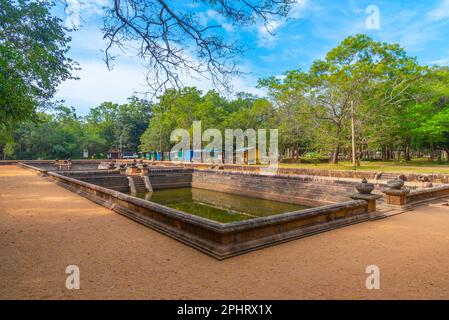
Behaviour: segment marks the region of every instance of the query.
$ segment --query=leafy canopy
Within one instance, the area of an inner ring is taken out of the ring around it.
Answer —
[[[75,63],[67,56],[70,39],[66,34],[68,30],[64,27],[60,19],[52,16],[50,11],[53,5],[50,1],[8,0],[0,0],[0,128],[11,127],[20,122],[30,119],[38,120],[37,113],[38,109],[48,106],[56,91],[57,86],[63,81],[71,77],[71,72],[75,67]]]

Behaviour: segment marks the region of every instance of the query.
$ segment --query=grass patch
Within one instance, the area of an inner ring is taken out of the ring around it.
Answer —
[[[426,173],[438,173],[449,174],[449,163],[440,162],[434,161],[432,162],[426,159],[415,159],[408,162],[380,161],[361,161],[361,165],[354,170],[361,171],[388,172],[403,172]],[[312,164],[292,164],[282,163],[278,165],[282,168],[304,168],[328,170],[348,170],[353,171],[354,169],[351,162],[341,162],[335,165],[326,163]]]

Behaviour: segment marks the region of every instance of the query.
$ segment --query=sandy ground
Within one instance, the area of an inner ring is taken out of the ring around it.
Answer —
[[[421,298],[449,299],[449,207],[424,206],[409,212],[386,219],[360,224],[279,245],[220,262],[198,251],[82,198],[28,171],[15,166],[0,166],[0,298],[5,299],[186,299],[326,299]],[[373,264],[380,267],[381,290],[366,290],[365,267]],[[65,288],[67,265],[79,265],[81,276],[81,290],[69,290]]]

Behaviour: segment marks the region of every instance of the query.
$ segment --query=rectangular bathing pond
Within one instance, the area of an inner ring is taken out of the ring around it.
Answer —
[[[232,194],[197,188],[178,188],[174,189],[166,189],[145,193],[129,194],[137,197],[197,216],[223,223],[227,223],[246,220],[302,210],[311,207],[302,205],[288,203],[246,196]]]
[[[148,175],[153,192],[134,194],[127,193],[131,188],[128,184],[136,178],[124,175],[117,172],[82,172],[70,176],[21,164],[24,167],[37,171],[61,186],[135,221],[184,243],[220,260],[302,237],[369,220],[371,211],[366,200],[350,200],[347,195],[352,191],[346,189],[346,185],[318,182],[307,177],[279,175],[267,176],[251,173],[229,172],[209,170],[186,169],[152,170]]]

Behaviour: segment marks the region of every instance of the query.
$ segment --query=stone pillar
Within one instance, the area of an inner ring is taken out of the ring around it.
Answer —
[[[386,195],[386,203],[392,205],[397,205],[401,206],[406,205],[406,197],[410,192],[410,190],[406,189],[387,189],[382,192]]]
[[[370,219],[375,219],[379,217],[376,211],[376,201],[383,196],[379,195],[370,193],[374,190],[374,184],[368,182],[367,179],[363,179],[361,183],[357,184],[355,188],[359,192],[354,194],[349,195],[350,198],[356,200],[363,200],[367,202],[367,211],[369,215]]]
[[[374,213],[376,210],[376,201],[382,197],[381,195],[373,194],[364,194],[356,193],[358,194],[353,194],[349,195],[350,198],[356,200],[363,200],[367,202],[368,206],[368,213]]]

